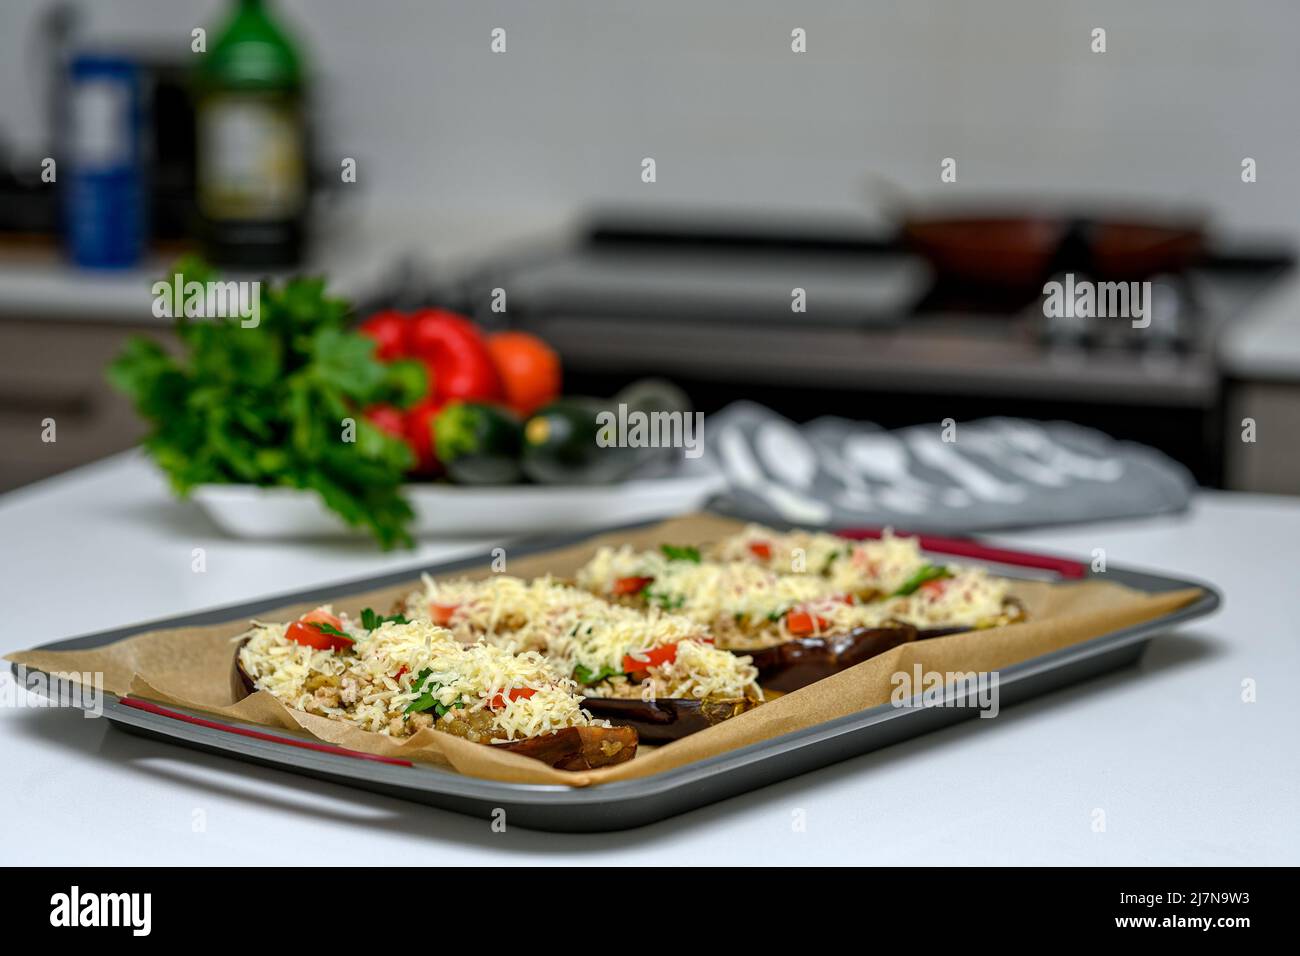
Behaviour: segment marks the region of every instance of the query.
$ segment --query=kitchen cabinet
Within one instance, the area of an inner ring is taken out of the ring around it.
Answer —
[[[1226,487],[1236,490],[1267,493],[1300,494],[1300,382],[1241,381],[1230,386],[1225,427]],[[1254,421],[1254,442],[1243,441],[1244,419]]]
[[[104,370],[130,336],[144,333],[164,343],[174,341],[171,333],[159,327],[43,318],[30,320],[7,319],[0,322],[0,355],[5,356],[6,374],[0,378],[0,491],[5,491],[132,447],[146,432],[127,399],[109,385]],[[54,442],[43,439],[49,433],[44,423],[52,418]]]

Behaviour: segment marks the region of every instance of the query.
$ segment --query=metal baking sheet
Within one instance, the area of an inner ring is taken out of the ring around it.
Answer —
[[[474,778],[424,765],[356,758],[281,730],[176,708],[139,709],[105,693],[104,716],[129,732],[485,818],[500,807],[513,825],[558,832],[614,831],[644,825],[746,792],[958,722],[978,713],[974,706],[900,707],[886,704],[644,778],[581,788],[506,783]],[[1206,592],[1195,602],[1162,617],[1023,662],[998,672],[1001,707],[1137,662],[1150,637],[1212,612],[1221,604],[1219,592],[1202,583],[1111,566],[1104,578],[1151,593],[1198,586]],[[95,647],[154,629],[218,623],[249,617],[287,604],[334,599],[418,578],[421,571],[440,576],[483,563],[476,557],[298,592],[79,637],[41,646],[45,650]],[[578,543],[590,535],[550,539],[514,549],[517,554],[534,553]],[[998,574],[1040,578],[1044,575],[998,566]]]

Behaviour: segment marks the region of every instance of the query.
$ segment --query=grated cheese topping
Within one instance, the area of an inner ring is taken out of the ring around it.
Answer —
[[[920,569],[928,563],[915,537],[896,535],[888,528],[878,540],[853,541],[830,533],[798,530],[782,532],[751,523],[741,531],[718,542],[710,551],[710,556],[719,561],[749,561],[783,574],[806,573],[827,578],[839,592],[867,599],[896,592]]]
[[[762,700],[752,660],[714,647],[706,627],[686,616],[666,613],[654,608],[637,609],[605,601],[588,592],[545,577],[528,581],[502,574],[487,579],[439,581],[426,577],[424,589],[407,598],[406,613],[410,616],[437,617],[462,641],[481,640],[513,651],[528,650],[543,653],[561,673],[581,676],[588,696],[627,696],[652,692],[660,697],[729,698],[746,697]],[[675,647],[675,658],[667,661],[653,651]],[[646,667],[628,668],[629,657],[634,663],[646,662]],[[628,672],[645,676],[643,681],[630,680]]]
[[[615,594],[620,580],[630,578],[652,578],[639,597],[652,607],[661,607],[715,627],[725,627],[727,622],[742,619],[757,621],[773,620],[791,608],[831,594],[833,589],[825,579],[809,574],[782,574],[754,563],[742,561],[669,561],[656,552],[639,552],[625,548],[602,548],[578,573],[578,582],[599,594]]]
[[[535,652],[517,654],[487,643],[463,644],[448,630],[425,620],[402,624],[388,622],[360,638],[346,650],[317,650],[294,643],[285,637],[287,625],[254,623],[240,652],[240,663],[256,685],[296,709],[352,722],[372,732],[403,736],[427,725],[473,739],[514,739],[537,736],[571,726],[609,726],[583,711],[575,682],[557,673],[550,663]],[[426,693],[439,707],[412,714],[406,710]]]
[[[891,596],[929,565],[915,538],[898,537],[887,532],[881,540],[853,543],[829,534],[804,532],[778,533],[756,524],[714,546],[707,561],[672,559],[660,551],[638,551],[628,546],[601,548],[577,574],[579,584],[599,594],[615,595],[628,579],[647,579],[636,600],[666,608],[707,625],[725,646],[750,650],[809,635],[806,626],[810,617],[814,636],[903,621],[921,628],[948,627],[988,627],[1008,621],[1009,582],[978,567],[947,565],[950,577],[906,595]],[[790,554],[825,572],[783,573],[778,567],[790,561]],[[796,610],[808,612],[798,633],[790,631],[787,613]]]
[[[872,603],[847,603],[841,599],[829,597],[805,603],[798,608],[807,614],[806,622],[811,624],[813,635],[844,633],[855,628],[885,626],[892,622],[902,622],[921,629],[943,627],[985,628],[1008,622],[1008,581],[988,574],[983,568],[963,568],[949,578],[941,579],[906,596],[899,596]],[[781,632],[785,639],[806,634],[795,635],[790,632],[788,619],[780,621]]]

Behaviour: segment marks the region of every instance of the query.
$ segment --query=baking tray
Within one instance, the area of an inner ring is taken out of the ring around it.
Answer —
[[[889,703],[647,777],[583,788],[499,782],[471,777],[399,759],[355,752],[283,730],[105,693],[104,716],[127,732],[485,818],[503,809],[511,825],[558,832],[601,832],[644,825],[746,792],[958,722],[979,713],[975,704],[950,694],[943,707],[897,707]],[[1152,636],[1214,611],[1221,601],[1219,593],[1204,583],[1111,566],[1104,574],[1105,579],[1152,593],[1199,586],[1205,593],[1194,602],[1161,617],[999,670],[1000,708],[1136,662]],[[418,578],[420,571],[440,576],[482,564],[478,556],[116,629],[44,645],[41,651],[96,647],[149,630],[216,623],[251,617],[284,605],[336,599]],[[975,541],[922,537],[925,550],[988,565],[1002,575],[1022,578],[1079,579],[1092,576],[1086,565],[1069,559],[991,548]],[[514,547],[515,554],[534,553],[579,543],[593,535],[583,533]],[[23,669],[14,664],[15,675],[22,681]]]

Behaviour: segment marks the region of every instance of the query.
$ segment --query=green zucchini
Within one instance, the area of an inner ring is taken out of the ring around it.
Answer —
[[[510,484],[518,482],[522,476],[521,461],[522,431],[518,419],[507,410],[491,404],[457,401],[449,404],[440,411],[434,421],[434,439],[436,454],[451,480],[461,484],[484,485]]]
[[[545,484],[596,484],[613,482],[625,478],[638,462],[632,450],[616,445],[604,447],[598,439],[600,431],[597,417],[600,412],[610,410],[610,401],[566,397],[542,408],[524,424],[522,470],[533,481]]]

